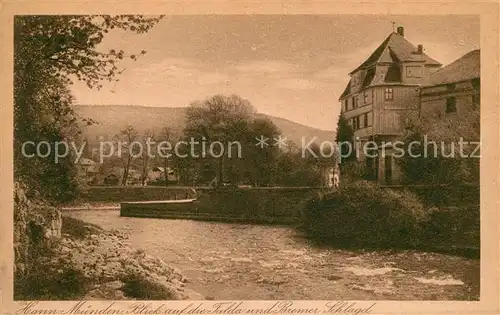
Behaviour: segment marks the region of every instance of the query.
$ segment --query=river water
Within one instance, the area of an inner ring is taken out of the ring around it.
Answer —
[[[269,226],[233,224],[180,220],[120,217],[117,210],[70,211],[71,216],[99,225],[106,229],[118,229],[129,234],[128,245],[138,249],[143,249],[149,254],[160,258],[182,272],[189,280],[187,286],[210,299],[267,300],[302,299],[327,300],[339,299],[360,300],[475,300],[479,298],[479,260],[439,254],[410,251],[399,252],[375,251],[358,251],[318,248],[303,239],[293,228]]]

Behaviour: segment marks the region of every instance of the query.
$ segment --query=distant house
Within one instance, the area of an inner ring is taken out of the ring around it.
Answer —
[[[86,158],[80,158],[80,159],[77,164],[77,174],[80,179],[84,182],[90,185],[95,183],[96,179],[96,174],[98,173],[99,165],[99,164],[90,159]]]
[[[361,147],[368,141],[375,141],[380,146],[397,138],[403,132],[402,119],[406,111],[417,111],[420,106],[420,87],[428,83],[430,75],[441,67],[440,63],[429,56],[425,53],[422,45],[415,46],[404,37],[404,28],[400,26],[397,31],[390,34],[368,58],[359,66],[350,72],[350,80],[339,99],[341,106],[341,114],[352,128],[354,132],[355,143]],[[371,177],[383,184],[393,184],[399,181],[397,166],[391,154],[387,154],[384,158],[379,152],[377,158],[364,156],[363,150],[359,150],[357,161]]]
[[[129,168],[127,181],[127,185],[138,185],[142,184],[142,174],[140,171],[133,168]]]
[[[164,182],[165,176],[165,168],[163,167],[154,167],[149,171],[148,176],[148,178],[150,182],[161,181],[159,182]],[[174,169],[167,167],[167,177],[169,182],[176,182],[178,181],[178,177]]]
[[[98,164],[92,160],[87,158],[82,157],[78,162],[78,169],[79,175],[84,176],[91,176],[95,174],[98,170]]]
[[[105,176],[103,181],[105,185],[118,185],[120,180],[119,176],[118,176],[115,174],[112,173]]]

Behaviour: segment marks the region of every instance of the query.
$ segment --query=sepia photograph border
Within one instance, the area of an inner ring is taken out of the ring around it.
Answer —
[[[481,168],[480,218],[481,224],[480,301],[347,301],[357,303],[357,308],[365,308],[369,314],[499,314],[499,282],[499,242],[498,225],[500,221],[499,202],[500,154],[499,117],[499,4],[495,1],[424,1],[420,2],[392,1],[302,1],[292,2],[270,1],[206,1],[200,2],[164,1],[0,1],[0,74],[1,87],[0,100],[0,183],[0,207],[2,213],[0,231],[0,314],[15,314],[23,302],[13,301],[13,97],[13,19],[15,15],[56,14],[136,14],[155,15],[160,14],[177,15],[228,14],[303,14],[344,15],[348,14],[375,15],[480,15],[481,79]],[[45,309],[68,310],[75,305],[76,301],[41,301],[38,306]],[[134,301],[89,301],[95,309],[104,309],[114,302],[113,308],[126,310]],[[265,310],[274,301],[240,301],[248,307]],[[304,301],[292,301],[297,308],[324,306],[327,301]],[[169,307],[180,308],[191,301],[167,301]],[[220,301],[200,301],[207,308]],[[148,301],[153,305],[165,304],[161,301]],[[332,107],[335,102],[332,95]],[[343,300],[338,296],[337,301]]]

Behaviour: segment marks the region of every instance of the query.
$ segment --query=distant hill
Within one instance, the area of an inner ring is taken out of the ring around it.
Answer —
[[[128,124],[130,124],[140,132],[147,130],[159,131],[165,126],[169,127],[174,138],[181,136],[185,123],[185,118],[186,108],[174,107],[152,107],[132,105],[75,105],[75,111],[83,117],[95,120],[99,123],[85,128],[84,133],[88,140],[92,142],[98,140],[100,136],[106,139],[110,139]],[[300,146],[303,136],[307,143],[315,137],[317,137],[316,142],[325,141],[334,141],[335,133],[331,131],[322,130],[296,123],[286,119],[258,113],[256,117],[265,117],[270,119],[280,130],[285,137]]]

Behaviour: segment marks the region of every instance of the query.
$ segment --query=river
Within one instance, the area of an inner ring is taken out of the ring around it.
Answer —
[[[330,300],[335,299],[364,300],[477,300],[479,296],[479,260],[441,254],[409,251],[398,252],[380,251],[356,251],[318,248],[301,238],[293,228],[270,226],[231,224],[194,221],[120,217],[117,210],[70,211],[71,216],[99,225],[106,229],[117,229],[129,234],[128,245],[138,249],[143,249],[149,254],[160,258],[171,265],[180,269],[189,279],[187,286],[210,299],[239,300],[273,300],[296,299]]]

